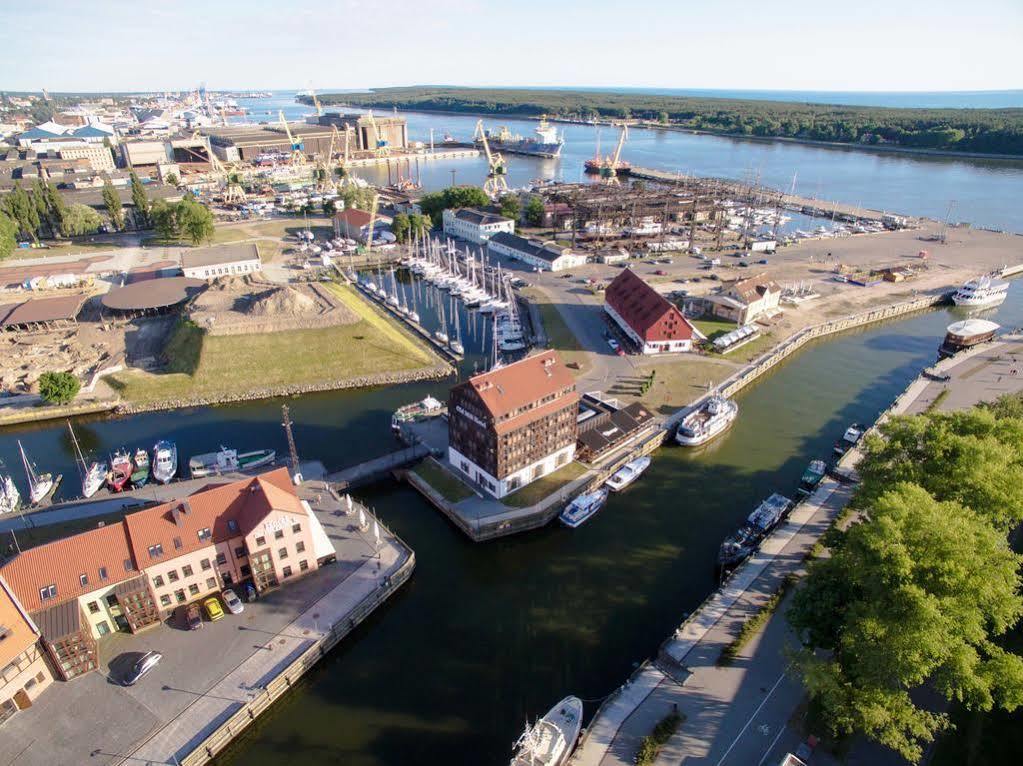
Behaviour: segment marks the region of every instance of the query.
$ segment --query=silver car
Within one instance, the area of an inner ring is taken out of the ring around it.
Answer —
[[[155,651],[149,651],[134,663],[122,681],[123,685],[128,686],[133,685],[146,674],[154,668],[162,660],[162,654]]]
[[[229,612],[236,615],[244,611],[244,605],[232,589],[227,589],[222,592],[221,596]]]

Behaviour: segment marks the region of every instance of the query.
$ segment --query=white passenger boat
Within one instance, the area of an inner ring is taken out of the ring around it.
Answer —
[[[269,449],[252,451],[239,454],[236,449],[229,449],[222,446],[217,452],[203,454],[192,457],[189,461],[189,467],[192,478],[201,478],[212,475],[219,475],[226,472],[250,470],[272,464],[276,458],[275,450]]]
[[[628,463],[612,475],[607,482],[607,486],[613,491],[621,491],[633,483],[649,466],[651,462],[651,458],[647,456],[643,456]]]
[[[581,727],[583,708],[582,700],[574,696],[569,696],[558,703],[541,719],[532,726],[527,725],[525,730],[515,743],[515,753],[511,761],[511,766],[562,766],[567,760],[575,746]]]
[[[987,275],[975,279],[969,280],[953,294],[953,302],[958,306],[976,308],[1000,305],[1005,300],[1009,286],[1008,282],[996,279],[991,276]]]
[[[600,510],[607,500],[609,493],[608,488],[602,487],[593,492],[583,494],[577,497],[568,505],[562,511],[559,515],[559,521],[566,526],[572,528],[577,528]]]
[[[704,444],[725,431],[734,421],[738,414],[738,407],[735,402],[719,396],[711,396],[698,408],[686,416],[679,425],[676,434],[676,440],[680,445],[693,447]]]
[[[151,473],[153,478],[157,483],[166,484],[174,478],[177,472],[177,448],[175,443],[167,440],[159,440],[153,448],[153,458],[151,462]]]

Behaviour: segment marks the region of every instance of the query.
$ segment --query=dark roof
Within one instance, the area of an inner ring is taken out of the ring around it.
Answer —
[[[111,289],[102,299],[102,304],[105,308],[122,311],[135,311],[164,308],[175,306],[194,296],[206,286],[206,282],[200,279],[183,277],[170,277],[139,281],[117,288]]]
[[[477,225],[486,225],[513,220],[496,214],[480,211],[472,208],[456,208],[451,211],[454,216],[459,219]]]
[[[2,321],[1,326],[13,326],[74,319],[89,296],[77,294],[51,298],[31,299],[15,306]]]
[[[60,192],[68,204],[83,204],[93,207],[105,209],[105,203],[103,199],[103,187],[92,188],[77,190],[61,189]],[[160,199],[171,201],[180,200],[183,196],[183,192],[175,187],[166,185],[152,184],[145,184],[144,188],[148,198],[151,202]],[[133,206],[130,187],[124,186],[115,186],[114,189],[123,205],[127,207]]]
[[[255,243],[241,243],[220,246],[203,248],[183,253],[182,258],[182,268],[191,268],[255,260],[259,261],[259,254]]]
[[[578,442],[594,456],[600,455],[619,444],[644,427],[654,419],[653,413],[641,402],[635,402],[622,409],[615,409],[603,402],[595,402],[587,396],[583,398],[582,406],[609,414],[603,417],[598,416],[579,424]]]
[[[82,611],[76,598],[33,613],[29,614],[38,627],[43,638],[52,643],[79,632],[82,628]]]
[[[546,244],[537,240],[532,240],[507,232],[499,232],[490,238],[489,243],[496,243],[533,257],[542,259],[550,263],[564,254],[565,249],[560,247]]]
[[[630,269],[624,269],[608,286],[605,293],[605,302],[645,341],[676,340],[692,337],[694,329],[678,308],[661,295]],[[681,333],[676,337],[673,332],[670,336],[661,326],[662,320],[667,318],[672,313],[681,323]]]

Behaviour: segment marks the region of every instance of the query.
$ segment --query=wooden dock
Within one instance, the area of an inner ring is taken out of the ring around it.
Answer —
[[[345,491],[384,478],[396,469],[401,468],[419,460],[431,454],[431,450],[426,444],[416,444],[328,475],[324,479],[340,491]]]

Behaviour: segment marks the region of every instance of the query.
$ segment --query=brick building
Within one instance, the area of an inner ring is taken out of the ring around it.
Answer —
[[[449,460],[452,466],[495,497],[500,498],[572,461],[575,453],[579,396],[572,377],[554,351],[545,351],[504,367],[477,375],[451,389],[449,400]]]
[[[676,306],[670,302],[629,269],[624,269],[608,286],[605,293],[605,311],[644,354],[686,352],[691,350],[693,337],[701,337],[699,333]]]

